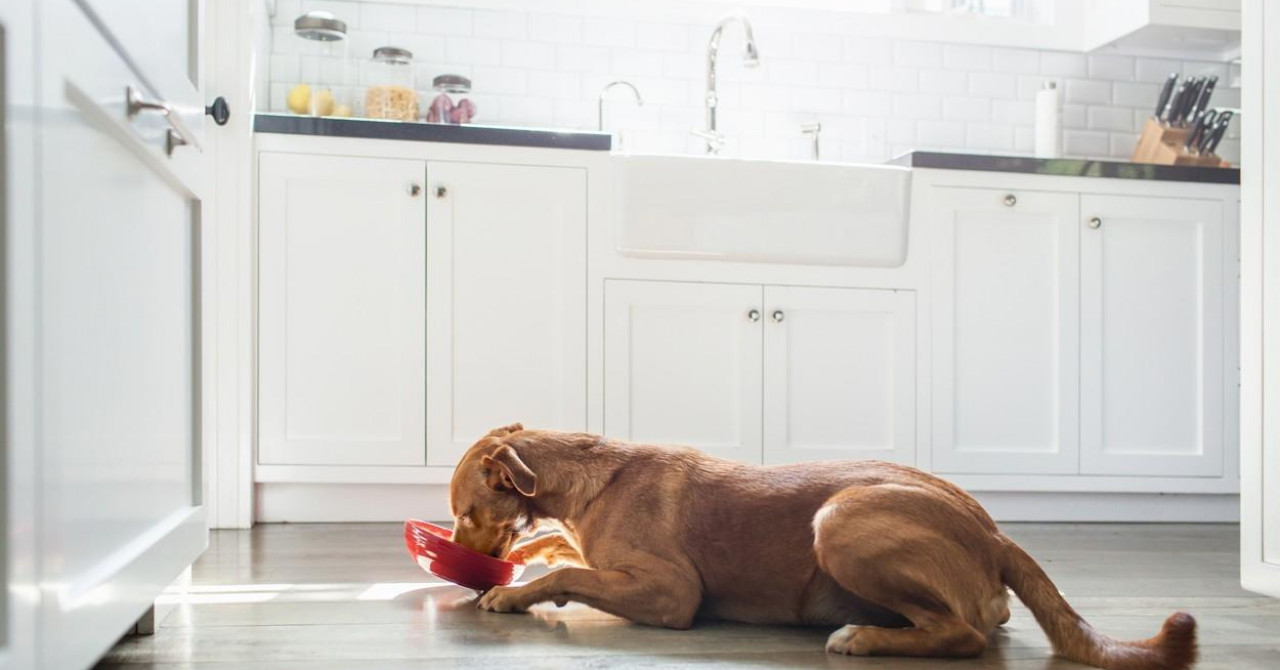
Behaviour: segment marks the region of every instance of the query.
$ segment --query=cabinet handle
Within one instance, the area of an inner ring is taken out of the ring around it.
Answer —
[[[754,323],[759,321],[761,317],[761,312],[757,309],[752,309],[747,312],[747,317],[750,322]]]
[[[414,183],[409,186],[408,192],[411,197],[418,197],[422,192],[422,186],[416,183]]]
[[[170,126],[165,135],[166,143],[166,155],[170,155],[177,146],[190,146],[199,150],[200,144],[195,136],[182,121],[173,106],[167,102],[147,100],[132,86],[126,86],[125,96],[127,117],[130,122],[143,111],[157,111],[165,117]]]
[[[448,193],[448,188],[444,185],[437,185],[435,192],[436,197],[439,199],[447,197]]]
[[[1008,207],[1014,207],[1017,203],[1017,197],[1013,194],[1007,194],[1003,200],[1003,204]]]
[[[785,318],[785,313],[781,310],[776,310],[771,314],[771,318],[774,323],[782,323]]]
[[[1088,226],[1092,229],[1098,229],[1102,225],[1102,221],[1099,217],[1091,217],[1088,221]]]

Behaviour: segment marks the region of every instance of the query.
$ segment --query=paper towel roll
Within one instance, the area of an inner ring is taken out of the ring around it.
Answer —
[[[1062,142],[1062,115],[1060,94],[1055,81],[1046,81],[1044,87],[1036,94],[1035,137],[1035,157],[1040,158],[1061,158]]]

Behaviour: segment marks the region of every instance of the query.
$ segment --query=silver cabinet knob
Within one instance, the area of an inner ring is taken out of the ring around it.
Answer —
[[[785,315],[783,311],[779,310],[775,310],[771,315],[772,321],[776,323],[780,323],[784,321]]]
[[[418,197],[422,192],[422,188],[420,184],[414,183],[408,187],[408,192],[411,197]]]
[[[447,197],[448,193],[448,188],[444,185],[437,185],[435,192],[436,198],[443,198]]]
[[[1088,226],[1092,229],[1098,229],[1102,225],[1102,221],[1099,217],[1091,217],[1088,221]]]
[[[1014,207],[1017,203],[1017,197],[1013,194],[1007,194],[1003,200],[1004,205],[1008,207]]]
[[[747,312],[747,317],[750,322],[754,323],[759,321],[761,317],[761,312],[757,309],[752,309]]]

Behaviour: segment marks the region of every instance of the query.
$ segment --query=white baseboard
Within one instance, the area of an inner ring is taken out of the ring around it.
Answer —
[[[256,485],[256,522],[387,522],[415,518],[430,520],[447,520],[451,518],[447,485],[407,484],[325,484],[261,483]],[[975,492],[975,496],[998,521],[1085,522],[1237,522],[1239,518],[1239,499],[1237,495],[1085,493]]]

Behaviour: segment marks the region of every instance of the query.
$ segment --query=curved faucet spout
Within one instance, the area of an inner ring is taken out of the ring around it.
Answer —
[[[744,67],[753,68],[759,65],[759,55],[751,23],[745,16],[734,14],[725,17],[717,24],[710,37],[707,50],[706,87],[705,99],[706,113],[706,128],[696,133],[700,136],[711,138],[719,135],[717,128],[717,62],[721,39],[726,26],[735,23],[741,24],[745,37]],[[722,142],[715,142],[708,138],[707,145],[707,153],[713,155],[718,153]]]

